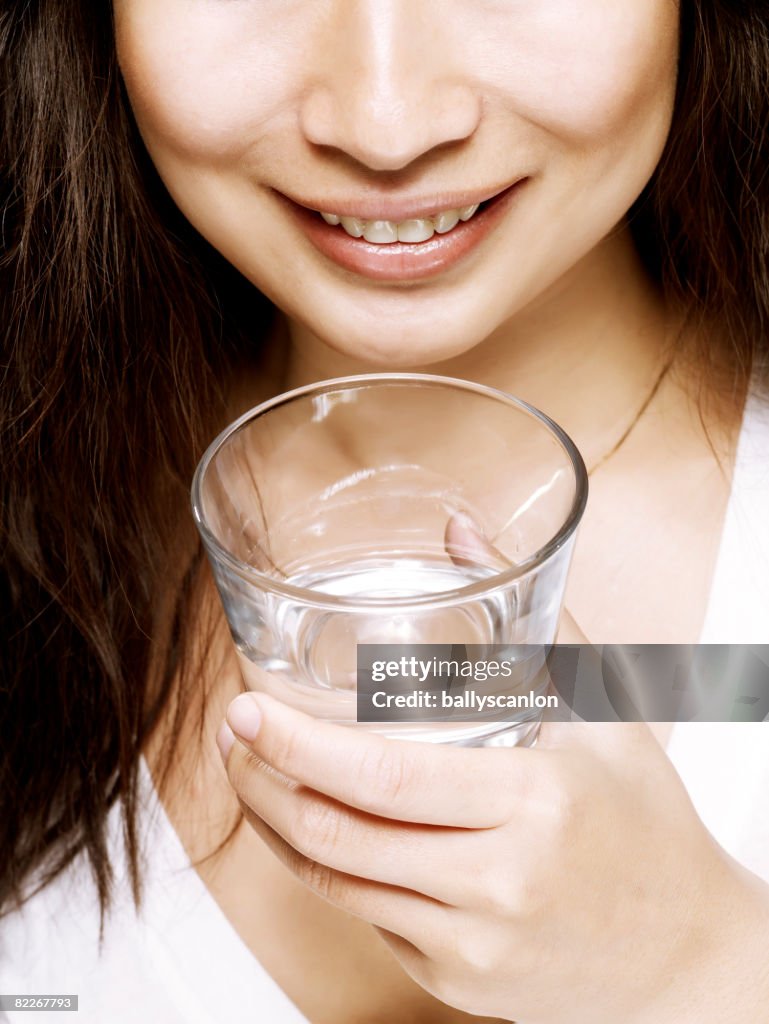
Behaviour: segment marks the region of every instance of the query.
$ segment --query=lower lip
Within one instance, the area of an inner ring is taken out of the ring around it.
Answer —
[[[414,281],[433,277],[455,265],[477,247],[489,235],[511,207],[526,179],[522,179],[494,198],[468,221],[462,222],[445,234],[435,233],[431,239],[420,243],[404,243],[376,244],[349,236],[340,225],[328,225],[319,214],[295,203],[280,193],[276,194],[287,203],[296,220],[312,244],[322,253],[342,268],[371,279],[385,281]]]

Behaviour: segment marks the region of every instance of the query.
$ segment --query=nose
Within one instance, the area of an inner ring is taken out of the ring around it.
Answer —
[[[471,137],[481,116],[482,98],[461,71],[461,39],[453,38],[449,19],[440,15],[438,0],[339,0],[314,42],[314,53],[308,54],[307,83],[300,105],[300,127],[308,142],[340,150],[374,171],[398,171],[438,146]]]

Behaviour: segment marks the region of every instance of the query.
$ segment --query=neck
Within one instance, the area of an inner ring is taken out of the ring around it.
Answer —
[[[365,372],[400,371],[428,372],[467,379],[506,390],[540,408],[565,428],[581,449],[588,463],[614,442],[625,421],[630,421],[657,379],[678,326],[643,269],[628,231],[625,227],[607,238],[537,300],[505,322],[480,344],[460,355],[431,365],[372,365],[340,354],[295,320],[287,323],[289,346],[284,389],[327,378]]]

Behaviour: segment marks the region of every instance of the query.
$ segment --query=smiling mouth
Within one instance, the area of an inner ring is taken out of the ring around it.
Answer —
[[[419,244],[430,240],[435,234],[442,235],[450,233],[459,225],[466,223],[501,199],[519,182],[515,182],[486,199],[465,205],[447,206],[440,208],[436,205],[429,214],[408,216],[400,219],[385,216],[373,217],[357,213],[349,214],[323,209],[312,210],[329,226],[337,227],[351,238],[360,239],[375,245],[391,245],[396,243]],[[313,209],[306,205],[304,209]]]
[[[411,218],[400,221],[385,219],[366,220],[356,216],[343,216],[327,212],[318,212],[324,221],[331,226],[338,226],[352,238],[362,238],[369,243],[386,245],[398,242],[409,243],[422,243],[432,238],[434,234],[446,234],[453,230],[459,223],[465,223],[494,200],[488,200],[483,203],[443,210],[430,217],[418,218]]]
[[[276,197],[285,204],[314,247],[334,263],[355,274],[381,281],[415,282],[441,273],[464,259],[490,234],[516,201],[518,194],[529,179],[525,176],[496,193],[468,206],[444,206],[422,202],[419,207],[402,203],[393,213],[430,212],[431,216],[407,216],[403,219],[364,218],[342,211],[320,210],[298,203],[282,193],[275,192]],[[369,201],[368,210],[375,210],[376,206]],[[356,209],[350,204],[348,210]]]

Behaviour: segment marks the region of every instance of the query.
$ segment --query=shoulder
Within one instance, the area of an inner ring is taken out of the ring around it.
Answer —
[[[100,915],[96,887],[86,855],[82,852],[57,878],[31,895],[21,907],[0,918],[0,992],[63,993],[79,996],[78,1020],[91,1024],[107,1021],[124,1024],[140,1019],[148,1024],[179,1024],[212,1019],[181,1015],[171,979],[167,975],[162,957],[158,955],[162,905],[158,903],[159,874],[168,864],[167,838],[160,831],[162,823],[150,813],[145,783],[139,822],[146,871],[145,902],[138,912],[133,900],[123,845],[120,804],[113,805],[107,819],[107,848],[114,875],[113,898],[104,922],[103,943],[99,942]],[[145,854],[155,841],[160,841],[149,862]]]
[[[99,907],[95,884],[85,855],[81,854],[52,882],[32,894],[21,907],[0,918],[0,990],[5,992],[62,993],[79,996],[79,1019],[86,1021],[109,1020],[120,1022],[134,1020],[139,1009],[143,1010],[145,1000],[162,1005],[163,995],[155,977],[146,945],[142,940],[142,926],[132,901],[120,854],[119,831],[119,805],[114,805],[108,822],[110,859],[115,872],[114,901],[105,921],[104,943],[99,947]],[[115,993],[142,992],[142,1006],[125,1007],[124,1013],[116,1012]],[[170,1012],[165,1020],[176,1023],[177,1017]],[[141,1012],[142,1019],[156,1019]]]
[[[0,991],[11,992],[79,994],[79,1021],[85,1024],[192,1024],[210,1024],[242,1018],[248,1007],[261,1006],[265,1020],[283,1024],[307,1024],[306,1020],[246,946],[207,889],[168,818],[152,782],[150,771],[143,756],[140,762],[140,808],[138,822],[143,895],[138,911],[133,901],[123,843],[120,807],[115,805],[108,816],[108,852],[114,872],[114,899],[105,921],[103,944],[99,946],[99,910],[95,887],[85,856],[78,857],[59,878],[30,898],[20,909],[0,919]],[[48,1014],[37,1013],[35,1019],[45,1024]],[[9,1015],[10,1024],[17,1024],[16,1014]],[[61,1024],[58,1012],[51,1024]]]

